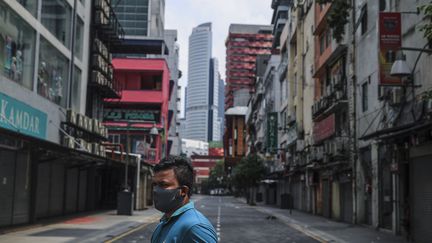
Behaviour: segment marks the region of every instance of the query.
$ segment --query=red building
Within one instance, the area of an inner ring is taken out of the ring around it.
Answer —
[[[222,156],[198,155],[192,155],[191,157],[192,163],[193,169],[194,167],[195,179],[195,184],[199,186],[203,180],[205,180],[209,178],[210,172],[216,165],[217,161],[223,160],[225,158]]]
[[[273,37],[272,32],[272,26],[230,24],[229,33],[226,43],[226,76],[225,99],[225,110],[234,106],[234,92],[241,89],[246,89],[250,92],[254,92],[255,68],[256,60],[256,56],[262,54],[271,54]]]
[[[114,68],[114,76],[118,80],[122,87],[122,95],[120,99],[109,99],[105,100],[104,123],[109,128],[110,139],[112,142],[126,145],[126,151],[142,155],[145,162],[153,164],[157,163],[161,158],[163,154],[168,154],[167,135],[171,117],[169,117],[168,107],[170,94],[170,81],[168,65],[165,59],[117,58],[112,61]],[[158,131],[158,135],[151,135],[150,132],[155,126]]]

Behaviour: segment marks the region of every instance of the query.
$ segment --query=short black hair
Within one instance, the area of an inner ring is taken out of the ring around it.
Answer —
[[[187,186],[189,189],[188,197],[192,196],[192,188],[194,180],[194,175],[193,168],[189,159],[185,157],[179,156],[169,156],[162,159],[153,169],[155,173],[166,170],[173,169],[175,175],[178,182],[180,186]]]

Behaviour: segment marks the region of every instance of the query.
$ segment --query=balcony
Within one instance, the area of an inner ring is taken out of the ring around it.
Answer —
[[[334,82],[330,85],[326,87],[325,95],[318,100],[313,103],[312,110],[312,115],[314,120],[319,120],[329,114],[334,112],[334,111],[339,109],[344,106],[348,106],[347,94],[344,88],[344,84],[343,80],[338,82]]]

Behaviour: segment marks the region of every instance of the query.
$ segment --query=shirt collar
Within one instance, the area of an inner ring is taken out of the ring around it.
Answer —
[[[168,221],[172,218],[180,215],[186,211],[190,209],[193,209],[194,207],[194,203],[195,202],[191,201],[190,202],[184,205],[178,209],[172,214],[170,218],[166,218],[165,214],[160,221]]]

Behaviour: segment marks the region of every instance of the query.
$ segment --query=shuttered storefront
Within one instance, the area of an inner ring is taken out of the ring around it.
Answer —
[[[27,223],[29,220],[30,181],[29,164],[29,156],[28,152],[20,150],[12,150],[0,148],[0,227],[5,226]]]
[[[410,185],[411,211],[411,215],[410,219],[411,223],[411,233],[415,243],[430,242],[432,238],[432,226],[431,228],[432,219],[432,155],[419,157],[413,159],[410,163]]]

